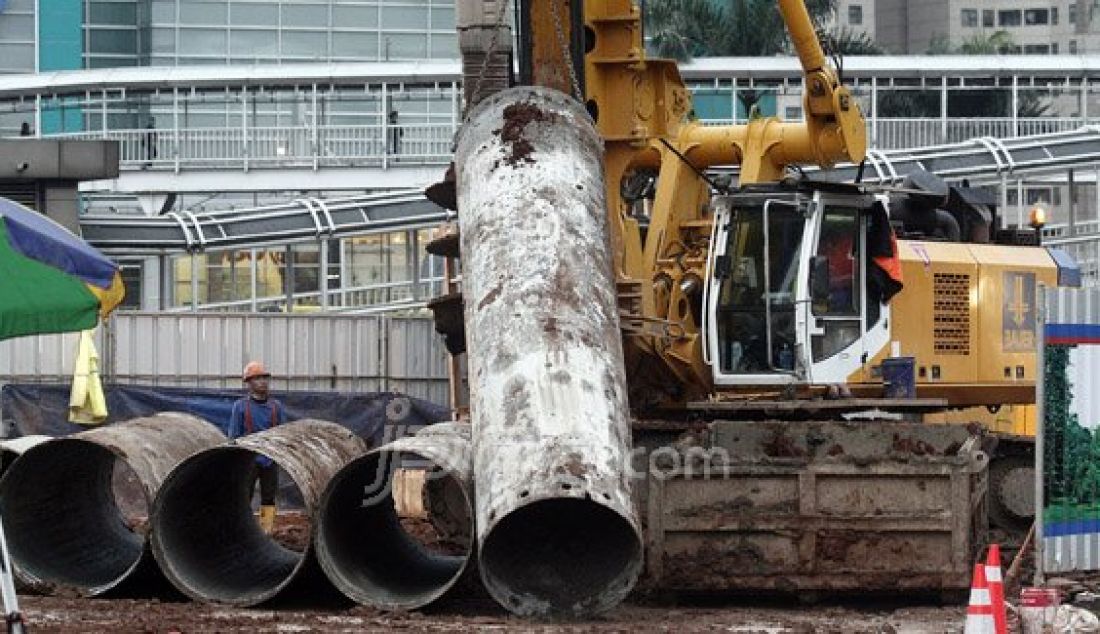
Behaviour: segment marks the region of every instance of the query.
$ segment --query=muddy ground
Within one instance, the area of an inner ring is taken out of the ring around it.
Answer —
[[[930,633],[961,632],[965,609],[960,607],[818,605],[811,607],[787,606],[777,603],[758,608],[745,603],[734,605],[706,605],[700,604],[648,605],[626,604],[597,620],[571,624],[548,625],[522,620],[490,606],[453,606],[421,613],[389,614],[362,607],[323,610],[271,609],[231,609],[194,603],[23,596],[20,604],[31,632],[345,632],[397,630],[419,632],[486,631],[513,632],[542,631],[591,632],[691,632],[718,631],[750,634],[793,633]]]
[[[794,633],[919,633],[937,634],[961,631],[966,609],[961,606],[941,607],[930,599],[907,604],[893,602],[799,605],[795,599],[771,599],[765,602],[742,599],[735,603],[717,603],[713,600],[674,598],[629,602],[601,618],[585,622],[553,625],[536,623],[514,617],[487,598],[470,592],[428,611],[400,614],[386,613],[360,606],[334,605],[323,609],[296,607],[248,609],[227,608],[174,599],[83,599],[70,592],[54,590],[52,594],[20,594],[20,605],[31,633],[46,632],[345,632],[376,631],[445,632],[468,631],[519,632],[541,631],[594,632],[701,632],[717,631],[751,634]],[[273,538],[290,549],[303,551],[309,539],[308,521],[299,513],[285,512],[279,514]],[[440,542],[427,522],[404,519],[406,529],[432,550],[449,550],[454,546]],[[146,527],[139,518],[132,528],[140,532]]]
[[[588,632],[694,632],[715,631],[758,634],[787,633],[930,633],[960,632],[966,608],[875,603],[863,604],[799,606],[795,599],[772,599],[765,604],[745,600],[722,604],[711,601],[666,598],[661,601],[631,602],[598,619],[581,623],[551,625],[535,623],[512,616],[475,590],[462,594],[445,605],[420,612],[398,614],[386,613],[360,606],[334,605],[323,609],[295,607],[248,609],[227,608],[180,600],[88,599],[60,589],[49,595],[20,595],[21,607],[31,632],[156,632],[346,632],[379,631],[442,632],[475,631],[514,632],[547,631]],[[306,518],[292,513],[280,514],[273,538],[290,549],[302,551],[309,540]],[[405,521],[406,529],[433,550],[450,550],[449,546],[438,541],[427,522]]]

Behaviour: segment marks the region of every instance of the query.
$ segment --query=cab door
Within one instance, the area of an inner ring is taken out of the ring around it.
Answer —
[[[865,363],[872,348],[878,349],[886,335],[881,333],[885,308],[877,298],[868,299],[868,230],[874,198],[867,196],[851,196],[819,193],[815,197],[812,255],[808,264],[810,295],[807,339],[810,359],[809,381],[816,384],[846,383]]]
[[[804,198],[753,199],[753,204],[728,203],[716,209],[716,225],[706,298],[706,361],[711,364],[715,385],[779,385],[798,381],[805,366],[801,333],[800,305],[805,303],[804,247],[803,242],[807,221]]]

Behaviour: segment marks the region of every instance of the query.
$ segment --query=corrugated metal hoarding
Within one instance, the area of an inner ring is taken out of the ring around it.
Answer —
[[[396,391],[446,405],[447,401],[447,355],[429,318],[334,314],[305,315],[198,313],[181,314],[117,312],[97,333],[97,347],[100,353],[103,379],[121,384],[239,388],[242,365],[253,359],[262,359],[273,374],[273,390],[332,390],[352,392]],[[0,342],[0,383],[66,382],[71,380],[77,339],[75,334],[36,336]]]
[[[1041,296],[1045,309],[1040,347],[1043,363],[1043,379],[1040,389],[1040,416],[1044,423],[1038,440],[1037,463],[1040,481],[1036,492],[1042,503],[1040,521],[1042,560],[1040,575],[1100,569],[1100,390],[1095,389],[1100,379],[1100,288],[1051,288],[1043,290]]]

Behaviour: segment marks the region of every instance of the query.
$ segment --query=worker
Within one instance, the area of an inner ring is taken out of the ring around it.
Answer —
[[[268,429],[285,422],[285,409],[279,401],[270,397],[269,388],[270,374],[261,361],[251,361],[245,366],[242,377],[248,391],[247,395],[234,403],[229,423],[228,434],[231,441],[242,436]],[[276,500],[278,467],[267,456],[256,456],[255,479],[259,481],[260,493],[260,525],[263,531],[269,535],[273,532],[276,513]]]
[[[837,227],[827,227],[823,230],[820,242],[819,253],[827,257],[829,264],[830,297],[828,313],[845,315],[858,312],[858,305],[854,300],[854,278],[856,270],[853,249],[855,235],[847,225]]]

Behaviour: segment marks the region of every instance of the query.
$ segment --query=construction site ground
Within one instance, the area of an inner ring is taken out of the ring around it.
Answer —
[[[713,631],[759,634],[784,633],[936,633],[961,632],[966,608],[887,604],[822,604],[811,606],[785,605],[775,598],[761,605],[742,600],[733,605],[700,601],[652,604],[626,603],[597,620],[566,624],[543,624],[521,619],[491,605],[449,605],[423,612],[385,613],[361,606],[323,609],[236,609],[179,601],[69,598],[54,596],[21,596],[21,604],[30,632],[346,632],[395,630],[437,632],[470,631],[664,632]]]
[[[664,596],[637,596],[598,619],[573,623],[539,623],[511,615],[472,585],[444,602],[421,612],[393,613],[349,604],[288,604],[242,609],[191,602],[179,596],[155,598],[86,598],[56,587],[20,595],[20,606],[32,633],[47,632],[345,632],[398,630],[420,632],[487,631],[512,632],[549,631],[586,632],[728,632],[752,634],[809,633],[934,634],[961,632],[965,616],[965,605],[941,605],[937,597],[923,596],[898,598],[826,599],[811,605],[798,596],[749,598]],[[279,515],[273,537],[289,549],[302,551],[308,542],[309,524],[301,513],[284,512]],[[434,547],[435,533],[425,521],[405,520],[406,529],[429,547]],[[144,530],[143,518],[134,521],[136,531]]]
[[[513,616],[473,587],[438,606],[421,612],[389,613],[350,604],[263,607],[258,609],[240,609],[197,603],[176,596],[156,599],[85,598],[59,588],[38,594],[21,594],[21,608],[31,632],[181,632],[345,632],[401,630],[434,632],[475,631],[665,632],[712,631],[760,634],[783,633],[931,633],[961,632],[966,609],[961,606],[942,607],[929,598],[902,604],[896,600],[853,603],[824,602],[814,605],[801,605],[797,597],[728,600],[694,597],[663,597],[632,600],[597,620],[563,624],[538,623]],[[308,539],[308,525],[301,513],[280,513],[273,538],[289,548],[302,551]],[[407,522],[406,529],[427,543],[435,536],[425,522]]]

